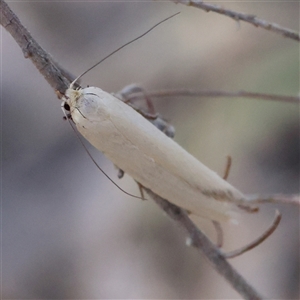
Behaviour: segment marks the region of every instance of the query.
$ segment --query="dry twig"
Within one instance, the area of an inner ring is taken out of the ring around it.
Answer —
[[[218,273],[222,275],[238,293],[244,297],[244,299],[264,299],[253,287],[247,283],[243,277],[228,263],[225,257],[217,246],[216,246],[204,235],[190,219],[187,213],[182,209],[154,194],[151,190],[144,188],[145,190],[151,197],[161,209],[163,209],[169,217],[176,221],[186,232],[191,239],[191,243],[195,248],[201,252],[212,265]]]
[[[218,13],[229,17],[237,21],[243,21],[249,23],[253,25],[273,32],[296,41],[300,41],[299,33],[290,29],[286,28],[274,23],[271,23],[262,19],[257,18],[255,15],[247,14],[242,13],[233,11],[229,9],[221,8],[223,7],[213,4],[204,2],[200,0],[169,0],[176,3],[180,3],[185,5],[195,7],[203,10],[206,12],[210,12],[210,11]]]
[[[279,101],[280,102],[289,103],[300,104],[300,96],[292,96],[278,95],[262,93],[258,93],[243,91],[232,92],[220,91],[203,91],[188,89],[171,89],[169,90],[165,90],[149,92],[145,92],[141,93],[142,92],[132,93],[129,97],[128,95],[128,100],[136,100],[141,99],[145,97],[159,98],[168,97],[177,97],[181,96],[198,97],[221,98],[245,98],[263,100]]]

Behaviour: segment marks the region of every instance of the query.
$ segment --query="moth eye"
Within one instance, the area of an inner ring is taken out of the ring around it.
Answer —
[[[67,105],[66,101],[63,106],[66,111],[70,111],[70,107],[68,103]]]

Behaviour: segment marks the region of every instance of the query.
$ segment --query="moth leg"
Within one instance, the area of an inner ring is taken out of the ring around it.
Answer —
[[[223,246],[223,231],[220,223],[216,221],[212,221],[214,227],[216,231],[217,237],[217,239],[216,246],[220,248]],[[232,160],[231,156],[228,155],[226,158],[227,158],[227,160],[223,177],[224,180],[228,180],[227,179],[229,175],[232,162]]]
[[[225,258],[233,258],[238,256],[254,248],[259,245],[264,241],[275,231],[279,224],[281,219],[281,215],[279,211],[277,210],[276,209],[275,216],[275,217],[272,223],[266,231],[260,236],[255,240],[247,245],[239,249],[226,253],[224,253]]]
[[[228,180],[227,179],[229,175],[232,163],[232,158],[229,154],[226,158],[227,158],[227,161],[223,177],[224,180]],[[257,207],[252,207],[245,205],[240,204],[236,206],[240,207],[239,208],[244,210],[249,213],[255,213],[259,211],[259,208]]]
[[[227,180],[228,178],[232,163],[232,158],[229,154],[226,158],[227,158],[227,160],[225,169],[223,177],[224,180]]]
[[[216,232],[216,242],[214,243],[216,247],[221,248],[223,245],[223,231],[221,226],[220,223],[214,220],[211,221],[211,222],[213,225]],[[198,224],[196,218],[194,221],[192,212],[188,210],[185,210],[185,211],[194,223],[195,220],[195,223],[196,225],[201,227],[201,224]],[[187,245],[190,246],[193,244],[192,241],[188,241],[187,239]]]
[[[122,179],[124,177],[125,173],[122,169],[117,168],[118,170],[118,174],[117,175],[119,179]]]
[[[215,221],[212,221],[212,223],[216,231],[217,236],[217,240],[216,245],[219,249],[220,248],[223,246],[223,231],[221,226],[219,222]]]
[[[137,183],[141,196],[142,200],[146,200],[145,196],[144,198],[144,194],[143,187],[144,189],[143,185],[138,182]]]
[[[212,221],[213,224],[215,228],[217,235],[217,243],[216,245],[220,248],[222,247],[223,243],[223,232],[220,223],[216,221]],[[229,175],[232,163],[232,158],[229,154],[226,158],[227,158],[227,160],[223,177],[224,180],[227,180]],[[250,213],[257,212],[258,210],[258,208],[256,207],[252,208],[248,206],[244,205],[238,205],[238,207]]]
[[[124,177],[125,173],[124,171],[116,166],[115,166],[117,169],[118,173],[117,175],[119,179],[122,179]],[[141,196],[141,199],[144,200],[146,200],[145,196],[144,198],[143,186],[138,182],[137,183]]]

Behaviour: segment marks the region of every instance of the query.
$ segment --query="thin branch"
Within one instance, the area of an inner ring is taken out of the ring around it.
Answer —
[[[54,62],[52,58],[34,39],[29,32],[21,23],[19,19],[4,1],[0,0],[0,20],[1,24],[12,36],[18,44],[23,52],[25,58],[30,58],[36,67],[44,77],[51,86],[57,91],[63,95],[70,83],[67,77],[72,77],[68,72],[64,70]]]
[[[203,10],[206,12],[210,12],[210,11],[218,13],[229,17],[237,21],[243,21],[251,24],[255,26],[255,27],[259,27],[268,30],[299,42],[300,41],[300,37],[299,33],[293,30],[286,28],[274,23],[271,23],[262,19],[257,18],[255,15],[247,14],[242,13],[233,11],[229,9],[222,8],[222,7],[214,4],[206,3],[200,0],[169,0],[176,3],[180,3],[185,5],[195,7]]]
[[[145,190],[162,210],[171,218],[177,222],[186,232],[189,236],[193,246],[203,254],[211,264],[218,273],[223,276],[238,293],[246,299],[263,299],[263,297],[257,293],[252,286],[250,286],[240,274],[227,262],[225,257],[217,246],[216,246],[202,233],[190,219],[187,213],[182,209],[155,194],[151,190],[144,188]]]
[[[281,101],[279,102],[289,103],[300,104],[300,96],[291,96],[268,94],[262,93],[258,93],[243,91],[232,92],[220,91],[204,91],[188,89],[172,89],[168,90],[165,90],[149,92],[145,92],[141,93],[142,92],[132,93],[129,97],[128,95],[128,100],[135,100],[140,99],[145,97],[155,97],[159,98],[168,97],[178,97],[182,96],[197,97],[222,98],[245,98],[262,100]]]
[[[224,253],[224,255],[227,259],[236,257],[254,248],[259,245],[264,241],[275,231],[279,224],[281,219],[281,215],[279,211],[277,209],[276,212],[275,217],[270,227],[259,237],[255,240],[249,244],[241,248],[230,252]]]

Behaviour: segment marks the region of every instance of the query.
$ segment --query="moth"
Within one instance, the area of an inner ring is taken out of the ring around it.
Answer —
[[[155,126],[133,108],[109,93],[104,91],[98,87],[75,87],[76,80],[92,68],[90,68],[71,83],[65,94],[64,106],[68,109],[71,117],[81,135],[100,151],[119,168],[129,175],[141,185],[151,190],[156,194],[174,204],[186,210],[193,215],[215,221],[220,222],[235,218],[237,211],[245,210],[245,198],[242,193],[203,164]],[[160,22],[145,33],[156,27]],[[108,57],[108,56],[96,64],[96,65]]]

